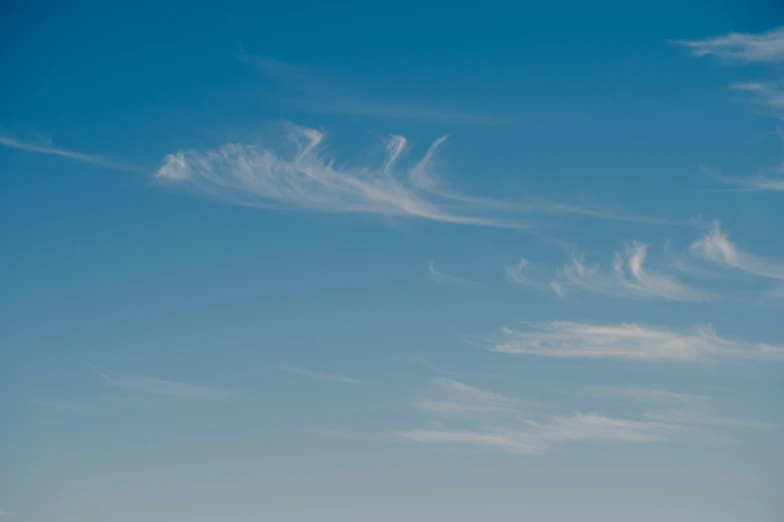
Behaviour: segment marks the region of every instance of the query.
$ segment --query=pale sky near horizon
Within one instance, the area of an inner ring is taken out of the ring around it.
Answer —
[[[426,2],[306,4],[227,2],[56,3],[0,7],[0,513],[0,522],[662,522],[776,522],[784,511],[784,378],[784,10],[774,2],[667,0],[660,2],[481,3],[471,8]]]

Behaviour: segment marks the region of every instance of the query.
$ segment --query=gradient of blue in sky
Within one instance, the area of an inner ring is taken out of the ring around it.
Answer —
[[[3,6],[0,24],[0,405],[0,519],[23,522],[239,522],[263,520],[293,522],[660,522],[774,522],[783,511],[784,461],[782,449],[784,334],[784,185],[781,74],[784,56],[784,12],[774,1],[668,1],[652,3],[484,3],[468,7],[417,3],[339,5],[225,2]]]

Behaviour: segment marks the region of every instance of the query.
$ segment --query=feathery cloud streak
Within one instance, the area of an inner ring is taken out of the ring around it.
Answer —
[[[744,251],[738,248],[721,229],[719,221],[714,221],[712,230],[706,233],[691,245],[690,250],[692,254],[701,259],[728,270],[737,270],[761,277],[784,280],[784,261],[769,260]]]
[[[481,286],[481,283],[471,280],[447,274],[440,271],[436,268],[435,263],[431,261],[428,264],[428,274],[435,280],[443,283],[461,286],[470,286],[474,287]]]
[[[322,380],[350,384],[358,384],[362,382],[353,378],[352,378],[339,375],[319,372],[316,372],[294,367],[285,366],[280,368],[283,370],[300,375]]]
[[[751,426],[756,424],[724,418],[714,414],[704,403],[708,400],[700,396],[639,388],[605,389],[624,398],[655,406],[636,418],[619,418],[593,413],[577,413],[570,415],[549,415],[538,421],[522,416],[519,407],[520,401],[453,381],[439,380],[436,385],[446,397],[443,401],[426,400],[415,403],[419,409],[452,422],[457,426],[434,429],[415,429],[400,431],[393,434],[398,440],[423,443],[471,446],[513,454],[539,454],[548,452],[556,446],[569,443],[618,444],[647,444],[668,442],[687,432],[721,426]],[[478,419],[476,414],[485,414]]]
[[[706,301],[714,298],[709,294],[694,288],[681,282],[674,276],[644,268],[647,254],[647,245],[636,241],[625,247],[624,253],[616,252],[610,273],[605,273],[595,266],[586,266],[578,257],[573,258],[571,264],[564,266],[560,272],[559,284],[568,284],[582,290],[615,297],[634,299],[655,299],[679,301]]]
[[[779,27],[764,33],[756,34],[730,33],[726,35],[702,40],[679,40],[672,43],[686,47],[694,57],[711,56],[737,63],[778,63],[784,61],[784,27]]]
[[[197,400],[224,400],[237,396],[234,392],[199,386],[189,384],[150,377],[112,372],[96,367],[90,366],[102,380],[107,385],[155,395]]]
[[[686,362],[710,362],[723,360],[746,359],[784,362],[784,346],[731,340],[720,337],[710,325],[695,327],[692,332],[678,332],[662,328],[648,327],[636,324],[596,325],[564,321],[531,324],[528,329],[520,330],[505,326],[491,343],[488,350],[511,355],[529,355],[562,358],[581,358],[594,359],[607,358],[637,361]]]
[[[480,126],[507,126],[510,122],[480,114],[442,110],[400,103],[370,101],[359,92],[340,82],[332,81],[320,76],[313,69],[255,56],[244,52],[239,55],[239,59],[255,66],[265,75],[286,88],[300,93],[300,98],[282,100],[292,105],[316,112],[327,114],[338,114],[376,118],[419,121],[442,124]]]
[[[423,410],[443,414],[460,414],[464,415],[472,413],[483,414],[514,410],[519,405],[517,400],[484,390],[453,380],[441,378],[434,381],[434,391],[427,397],[417,402],[416,406]]]
[[[137,172],[141,172],[140,168],[133,166],[116,162],[110,159],[99,156],[81,153],[64,149],[56,148],[46,144],[38,144],[17,139],[0,133],[0,145],[11,148],[50,155],[54,155],[92,164],[115,170],[119,170]]]
[[[732,89],[745,92],[749,94],[753,103],[767,108],[772,116],[784,119],[784,91],[782,91],[777,83],[771,82],[741,82],[730,85]]]
[[[388,217],[415,218],[455,224],[518,229],[529,229],[533,225],[519,220],[520,214],[554,214],[591,216],[599,218],[656,222],[645,218],[619,216],[557,203],[518,204],[500,200],[467,196],[445,188],[433,168],[433,160],[446,137],[435,140],[420,160],[402,169],[398,169],[398,161],[408,142],[401,136],[390,136],[386,141],[386,159],[379,165],[367,165],[356,167],[341,167],[328,157],[323,146],[324,133],[316,130],[290,125],[289,137],[297,150],[287,158],[271,149],[239,144],[227,144],[217,149],[203,152],[190,149],[167,155],[155,177],[160,181],[187,188],[225,203],[262,208],[277,208],[330,213],[364,213]]]

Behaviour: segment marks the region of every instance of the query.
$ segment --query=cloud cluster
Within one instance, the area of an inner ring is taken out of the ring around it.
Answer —
[[[563,267],[559,272],[559,285],[565,284],[581,290],[620,298],[641,299],[655,299],[679,301],[707,301],[715,297],[710,294],[692,287],[680,281],[675,276],[645,268],[647,245],[636,241],[626,246],[623,252],[615,252],[611,270],[607,272],[603,271],[596,266],[587,265],[577,257],[573,257],[570,264]]]
[[[684,40],[673,42],[686,48],[696,57],[713,56],[731,65],[762,64],[777,67],[784,62],[784,26],[759,34],[751,34],[733,33],[703,40]],[[780,81],[745,81],[732,84],[729,88],[747,93],[753,103],[764,108],[770,115],[784,120],[784,93]],[[784,191],[784,179],[770,178],[765,175],[750,179],[723,179],[725,183],[742,187],[751,191]]]
[[[731,272],[741,275],[751,275],[780,281],[784,280],[784,260],[768,259],[745,251],[737,247],[722,230],[720,222],[714,221],[711,228],[696,239],[685,252],[670,257],[669,271],[649,269],[646,265],[648,246],[638,241],[625,245],[623,249],[615,252],[612,264],[608,270],[602,270],[599,266],[586,263],[581,256],[572,255],[570,262],[556,271],[555,279],[547,283],[541,275],[537,277],[527,274],[529,262],[524,258],[516,265],[505,267],[506,277],[514,283],[538,289],[550,289],[562,298],[574,291],[588,292],[623,299],[705,302],[717,299],[721,296],[698,288],[681,280],[681,276],[699,276],[703,279],[725,277]]]

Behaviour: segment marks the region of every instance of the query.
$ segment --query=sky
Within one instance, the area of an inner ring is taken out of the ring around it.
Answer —
[[[442,4],[405,1],[390,3],[148,2],[69,2],[3,5],[0,30],[0,520],[12,522],[523,522],[774,522],[784,511],[784,378],[784,10],[773,0]]]

